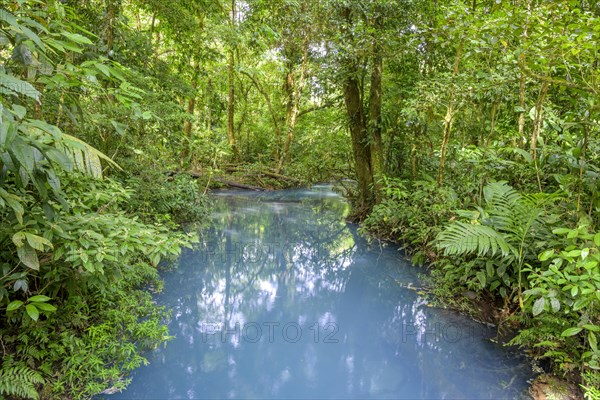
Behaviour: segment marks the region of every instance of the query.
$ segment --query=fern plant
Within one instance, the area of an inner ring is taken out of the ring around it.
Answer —
[[[36,386],[44,383],[43,377],[37,372],[29,368],[22,362],[14,363],[11,358],[6,358],[0,370],[0,399],[3,395],[10,396],[14,396],[18,398],[38,400],[39,396]]]
[[[542,218],[545,214],[545,206],[559,198],[557,194],[550,195],[541,193],[531,195],[519,193],[504,181],[488,184],[484,189],[485,208],[479,207],[472,211],[458,211],[459,215],[470,218],[469,222],[457,221],[447,226],[436,238],[436,247],[444,251],[445,256],[465,257],[473,255],[490,260],[496,260],[500,265],[512,267],[513,275],[509,278],[516,278],[519,306],[523,308],[523,269],[529,260],[535,260],[537,253],[535,246],[543,242],[543,238],[548,235],[547,220]],[[497,275],[500,280],[507,282],[505,275],[507,268],[486,268],[486,272],[478,270],[477,277],[481,283],[482,288]]]

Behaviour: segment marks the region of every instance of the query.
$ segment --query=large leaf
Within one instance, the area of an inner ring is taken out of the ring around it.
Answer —
[[[0,70],[0,93],[8,94],[13,95],[23,95],[31,98],[39,102],[40,94],[32,85],[27,82],[6,74]]]
[[[21,262],[28,267],[35,270],[39,270],[40,264],[35,250],[27,243],[22,246],[17,248],[17,254]]]
[[[536,316],[540,314],[544,311],[545,307],[546,301],[544,297],[539,297],[534,303],[532,308],[532,312],[534,316]]]
[[[31,304],[27,304],[26,307],[26,311],[30,318],[34,320],[35,321],[37,321],[39,317],[39,312],[35,305]]]
[[[514,253],[514,251],[504,237],[491,227],[482,225],[477,225],[461,222],[455,222],[446,227],[438,236],[436,240],[437,247],[444,250],[444,254],[449,255],[455,255],[476,254],[480,256],[487,255],[493,256],[499,253],[503,256],[507,256]]]
[[[84,157],[85,158],[89,157],[90,159],[94,157],[98,159],[104,160],[117,169],[122,170],[120,166],[109,157],[103,153],[81,140],[73,136],[63,133],[63,141],[69,149],[82,149]]]

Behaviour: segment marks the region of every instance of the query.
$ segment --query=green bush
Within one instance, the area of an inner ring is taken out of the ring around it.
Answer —
[[[524,344],[532,345],[540,350],[539,356],[551,358],[562,371],[569,372],[576,369],[600,370],[600,354],[597,335],[600,330],[600,317],[598,311],[600,307],[600,233],[591,232],[588,226],[582,225],[575,229],[559,228],[553,231],[556,235],[551,248],[539,254],[539,264],[529,269],[529,279],[531,288],[525,292],[525,303],[526,321],[531,327],[521,333],[514,341]],[[540,321],[546,326],[547,335],[543,336],[538,332]]]
[[[153,304],[150,294],[142,289],[151,285],[160,290],[161,285],[156,267],[161,260],[176,257],[182,246],[190,246],[193,236],[173,232],[169,227],[158,223],[143,223],[122,211],[132,193],[116,182],[73,173],[60,177],[64,187],[62,195],[68,208],[53,201],[41,204],[32,194],[22,191],[21,198],[25,211],[19,219],[11,209],[5,209],[0,215],[3,222],[0,229],[0,336],[6,356],[0,367],[0,377],[10,377],[10,381],[0,380],[0,393],[27,398],[38,398],[40,392],[47,398],[85,398],[113,386],[120,388],[126,384],[125,373],[146,362],[141,353],[146,349],[155,347],[167,339],[164,310]]]
[[[381,181],[381,190],[383,197],[380,203],[374,207],[373,211],[363,222],[362,229],[382,238],[401,243],[408,252],[413,254],[412,261],[416,264],[422,264],[426,261],[436,259],[431,244],[441,228],[454,214],[452,210],[457,206],[457,195],[453,190],[438,188],[436,183],[430,176],[420,180],[411,182],[404,180],[384,177]]]
[[[164,216],[168,219],[178,224],[191,224],[200,223],[207,220],[209,205],[208,198],[201,193],[204,188],[200,188],[196,179],[185,173],[177,174],[170,176],[163,172],[152,169],[148,169],[128,179],[126,183],[133,191],[127,207],[128,211],[141,216],[145,220],[149,221],[154,220],[159,216]]]

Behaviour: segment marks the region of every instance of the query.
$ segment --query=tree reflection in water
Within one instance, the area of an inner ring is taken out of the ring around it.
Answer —
[[[200,233],[203,241],[201,249],[184,255],[179,269],[165,275],[165,291],[158,300],[174,311],[169,329],[176,338],[153,354],[150,365],[137,371],[129,389],[115,398],[512,398],[523,394],[531,371],[524,359],[488,341],[494,332],[450,312],[429,307],[419,293],[396,284],[418,286],[417,270],[405,262],[394,247],[370,247],[344,219],[349,206],[326,185],[309,190],[294,190],[264,193],[224,192],[216,195],[212,227]]]

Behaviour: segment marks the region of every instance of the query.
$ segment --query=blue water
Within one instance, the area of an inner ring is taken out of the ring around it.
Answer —
[[[150,364],[135,371],[129,388],[122,393],[104,397],[112,399],[291,398],[334,398],[489,399],[526,397],[527,381],[532,375],[530,366],[524,357],[489,340],[496,335],[493,330],[452,312],[430,307],[419,289],[419,269],[410,265],[394,247],[367,243],[344,218],[348,204],[328,186],[322,185],[311,189],[256,193],[252,192],[230,191],[216,193],[212,228],[201,231],[201,249],[185,253],[177,270],[164,274],[165,290],[156,300],[173,311],[168,327],[174,339],[150,355]]]

